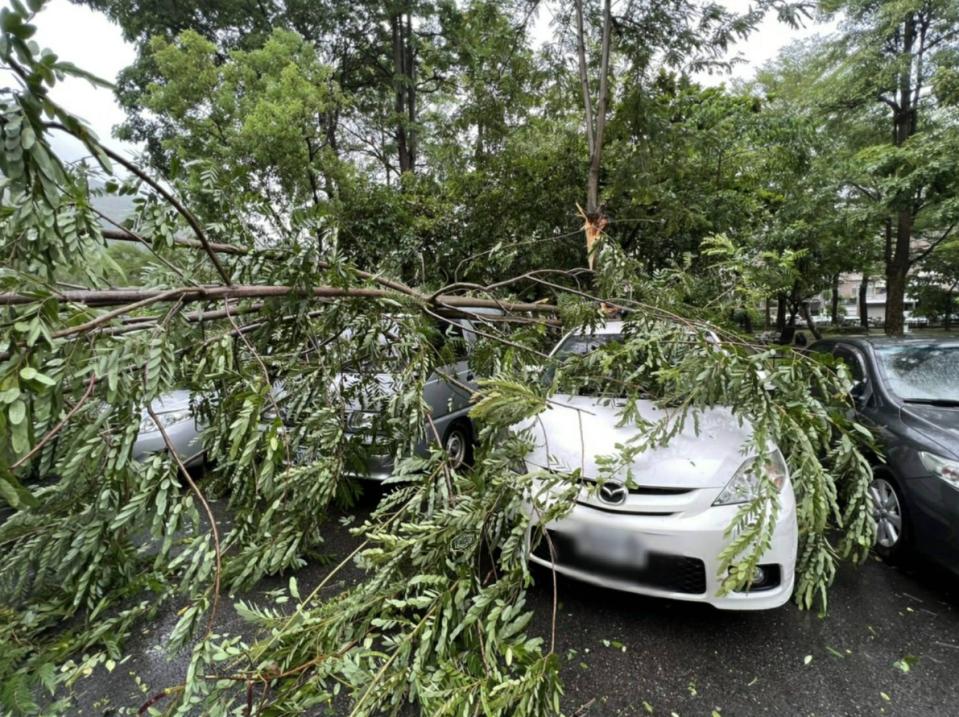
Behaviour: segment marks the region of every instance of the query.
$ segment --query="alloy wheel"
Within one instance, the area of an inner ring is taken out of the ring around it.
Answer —
[[[450,432],[446,439],[445,445],[445,449],[449,457],[450,463],[453,468],[459,468],[465,461],[467,448],[466,437],[460,428],[454,428]]]
[[[903,528],[903,513],[899,498],[893,485],[888,481],[882,478],[874,478],[869,490],[873,503],[873,514],[877,524],[877,530],[876,543],[886,549],[894,548],[900,541]]]

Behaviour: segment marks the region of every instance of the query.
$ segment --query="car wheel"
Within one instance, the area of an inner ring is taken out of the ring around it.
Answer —
[[[886,474],[876,475],[869,490],[873,505],[873,513],[877,526],[875,549],[882,557],[892,560],[900,557],[906,551],[908,544],[908,521],[901,492],[894,479]]]
[[[464,423],[456,423],[449,428],[444,439],[443,446],[449,457],[449,462],[454,469],[458,469],[464,466],[471,466],[473,462],[473,451],[472,434],[468,425]]]

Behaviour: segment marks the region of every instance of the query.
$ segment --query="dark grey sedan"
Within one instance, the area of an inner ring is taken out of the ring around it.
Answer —
[[[874,466],[874,479],[871,489],[877,526],[876,551],[890,559],[899,558],[912,549],[959,574],[959,340],[899,339],[860,337],[821,340],[809,348],[813,352],[832,354],[848,364],[854,380],[853,396],[860,421],[874,429],[886,458]]]

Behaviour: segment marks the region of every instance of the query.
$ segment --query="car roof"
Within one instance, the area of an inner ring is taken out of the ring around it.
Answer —
[[[892,346],[915,347],[930,346],[959,347],[959,339],[948,337],[898,337],[851,335],[829,337],[813,343],[808,349],[813,351],[825,349],[831,351],[840,344],[854,347],[867,353],[872,349],[879,349]]]

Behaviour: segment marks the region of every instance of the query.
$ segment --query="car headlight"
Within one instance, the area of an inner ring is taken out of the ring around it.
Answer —
[[[347,426],[349,430],[358,432],[367,431],[372,428],[375,415],[373,412],[363,411],[350,411],[347,416]]]
[[[192,413],[188,408],[180,410],[157,414],[157,418],[162,426],[166,428],[192,418]],[[148,413],[144,413],[140,423],[139,430],[142,433],[159,432],[152,416]]]
[[[925,468],[955,487],[959,488],[959,461],[951,460],[929,452],[919,451],[920,460]]]
[[[757,458],[753,456],[744,462],[724,488],[712,505],[717,506],[744,503],[754,500],[760,493],[761,476],[762,472],[756,464]],[[777,490],[781,490],[786,481],[788,470],[781,452],[776,449],[769,453],[766,460],[765,471],[776,486]]]

